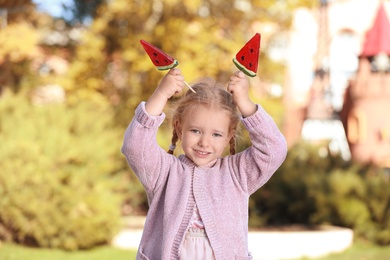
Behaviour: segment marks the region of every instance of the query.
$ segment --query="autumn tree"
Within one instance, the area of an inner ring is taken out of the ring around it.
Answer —
[[[20,0],[16,1],[4,0],[0,2],[0,92],[7,87],[17,89],[25,75],[28,74],[29,66],[29,62],[33,53],[38,40],[38,34],[30,23],[30,19],[34,14],[34,6],[31,0]],[[23,36],[23,41],[21,41],[21,36]]]
[[[174,0],[132,1],[116,0],[103,3],[97,8],[91,25],[85,34],[72,63],[68,79],[64,84],[69,92],[82,95],[91,90],[93,98],[99,99],[103,97],[118,108],[118,121],[127,123],[130,114],[140,100],[145,100],[154,90],[163,73],[156,70],[139,43],[140,38],[146,40],[176,58],[179,62],[179,67],[182,71],[186,81],[191,82],[200,77],[207,76],[213,77],[222,82],[226,82],[232,72],[236,69],[231,61],[235,54],[255,32],[265,30],[265,26],[271,24],[279,30],[286,30],[291,22],[292,9],[299,5],[306,4],[302,1],[294,1],[294,5],[285,1],[247,1],[241,0],[211,1],[189,0],[182,1]],[[282,68],[274,65],[268,58],[266,54],[268,35],[263,34],[260,63],[259,69],[262,81],[273,81],[274,72],[266,68],[278,68],[278,73],[282,73]],[[259,85],[260,78],[256,78],[253,83]]]

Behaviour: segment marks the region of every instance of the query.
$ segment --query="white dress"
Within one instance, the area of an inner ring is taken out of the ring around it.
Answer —
[[[180,259],[185,260],[214,260],[215,258],[209,240],[205,231],[204,224],[200,216],[198,209],[195,205],[192,217],[191,218],[189,227],[179,253]]]

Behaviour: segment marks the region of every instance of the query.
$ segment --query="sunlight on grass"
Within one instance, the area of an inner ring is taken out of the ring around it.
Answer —
[[[70,252],[54,249],[30,248],[18,245],[6,243],[6,244],[0,244],[0,259],[4,260],[79,260],[133,260],[136,256],[136,250],[124,250],[111,247],[108,246],[100,247],[90,250]],[[390,246],[382,247],[360,243],[356,243],[344,252],[339,254],[334,254],[324,257],[314,259],[316,260],[379,260],[390,259]],[[309,260],[314,258],[303,258],[300,260]]]
[[[0,244],[0,260],[54,260],[108,260],[106,259],[114,260],[128,260],[135,259],[136,253],[135,251],[117,249],[112,247],[107,246],[95,248],[90,250],[70,252],[54,249],[50,249],[30,248],[12,244]]]
[[[338,254],[332,254],[328,256],[319,258],[315,258],[315,260],[381,260],[390,259],[390,246],[385,246],[381,247],[379,246],[366,244],[361,242],[356,242],[353,246],[342,253]],[[308,260],[308,258],[302,258]]]

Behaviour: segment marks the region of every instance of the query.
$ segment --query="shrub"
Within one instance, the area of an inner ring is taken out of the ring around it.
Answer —
[[[108,109],[86,101],[74,105],[56,104],[41,106],[31,105],[24,91],[16,95],[5,92],[0,100],[0,237],[44,247],[59,248],[70,250],[87,248],[110,241],[120,226],[120,209],[121,197],[116,191],[118,186],[120,149],[121,135],[111,124],[112,112]]]
[[[290,149],[285,161],[268,183],[254,194],[250,200],[250,224],[253,228],[268,225],[286,225],[295,224],[312,225],[329,224],[352,228],[357,236],[368,239],[378,244],[390,245],[390,199],[389,178],[382,170],[370,165],[363,166],[352,162],[345,162],[340,157],[331,155],[322,158],[316,147],[302,143]]]

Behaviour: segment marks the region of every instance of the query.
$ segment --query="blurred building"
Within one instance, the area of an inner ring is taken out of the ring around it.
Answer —
[[[347,159],[351,154],[353,159],[363,162],[371,162],[390,168],[390,117],[386,116],[385,111],[390,111],[389,72],[388,64],[390,52],[389,22],[390,2],[377,0],[357,0],[331,1],[321,0],[319,9],[314,11],[303,9],[297,10],[293,25],[293,29],[289,37],[289,55],[287,59],[287,64],[289,68],[286,93],[286,105],[287,111],[284,131],[290,147],[302,138],[314,141],[324,140],[329,142],[330,150],[337,150]]]
[[[0,0],[0,29],[4,29],[8,24],[8,20],[17,21],[23,20],[23,18],[26,14],[26,13],[30,12],[34,9],[34,5],[32,1],[33,0]]]
[[[359,57],[359,63],[358,70],[355,77],[349,82],[346,92],[343,108],[341,113],[345,129],[348,137],[348,141],[353,157],[359,161],[364,162],[370,162],[390,169],[390,116],[387,114],[390,110],[390,26],[389,19],[383,4],[381,4],[376,15],[373,25],[367,33],[362,50]]]

